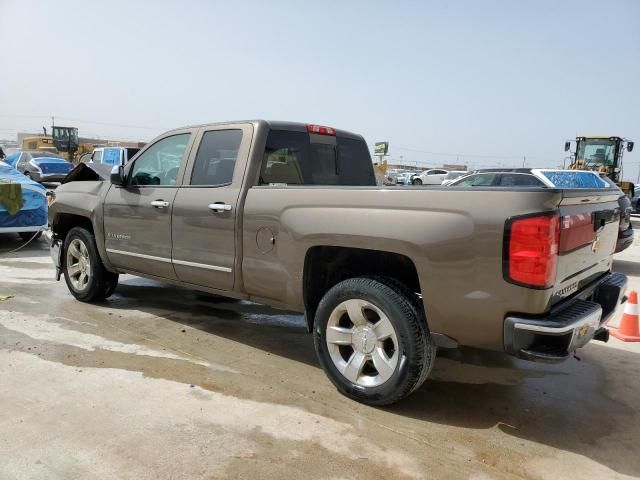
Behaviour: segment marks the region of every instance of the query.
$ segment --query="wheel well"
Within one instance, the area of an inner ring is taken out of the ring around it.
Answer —
[[[70,230],[74,227],[83,227],[93,234],[93,227],[89,218],[78,215],[72,214],[58,214],[56,217],[52,226],[52,230],[55,235],[61,239],[64,239]]]
[[[414,263],[410,258],[397,253],[345,247],[318,246],[309,249],[305,258],[303,283],[307,328],[311,331],[317,306],[324,295],[331,287],[344,280],[349,278],[365,276],[383,276],[393,278],[403,284],[416,293],[421,293],[418,275]]]

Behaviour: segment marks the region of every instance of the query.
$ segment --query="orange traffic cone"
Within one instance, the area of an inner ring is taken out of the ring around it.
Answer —
[[[631,291],[629,294],[628,300],[625,306],[624,312],[618,328],[610,327],[610,334],[619,339],[626,342],[640,342],[640,326],[638,300],[638,296],[636,291]]]

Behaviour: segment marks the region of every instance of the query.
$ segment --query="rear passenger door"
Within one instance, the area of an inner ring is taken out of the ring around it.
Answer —
[[[249,124],[230,124],[225,126],[205,127],[199,132],[197,152],[190,160],[183,183],[178,190],[174,203],[172,226],[172,260],[177,277],[181,281],[220,290],[233,290],[236,265],[236,223],[238,219],[238,203],[243,181],[253,133],[253,126]]]

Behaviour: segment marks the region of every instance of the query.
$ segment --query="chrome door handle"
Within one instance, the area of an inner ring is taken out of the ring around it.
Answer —
[[[162,200],[155,200],[150,202],[150,203],[152,207],[161,209],[169,206],[169,202]]]
[[[232,208],[231,205],[220,202],[215,202],[217,203],[212,203],[208,205],[209,209],[216,212],[220,212],[231,211]]]

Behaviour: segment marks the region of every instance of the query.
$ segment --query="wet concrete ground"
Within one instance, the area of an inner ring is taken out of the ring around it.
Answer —
[[[0,295],[14,295],[0,302],[0,479],[30,479],[339,478],[585,478],[624,478],[640,476],[640,381],[640,345],[591,343],[574,358],[560,365],[542,365],[472,350],[440,352],[432,377],[418,392],[394,407],[379,409],[357,404],[339,395],[320,369],[301,317],[261,306],[209,297],[155,282],[124,276],[113,298],[96,306],[74,301],[63,282],[55,283],[46,245],[40,241],[15,255],[0,254]],[[632,277],[632,286],[640,286],[640,246],[634,246],[617,259],[616,268]],[[18,236],[0,236],[0,251],[20,245]]]

